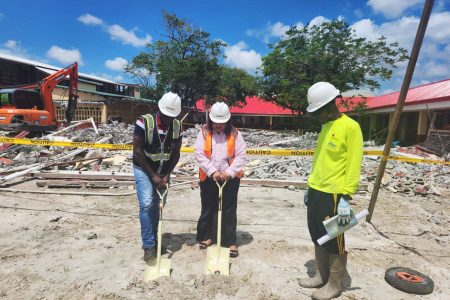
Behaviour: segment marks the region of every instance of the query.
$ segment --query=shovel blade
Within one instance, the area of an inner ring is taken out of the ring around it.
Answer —
[[[207,256],[204,273],[206,275],[220,273],[218,274],[229,276],[230,266],[230,249],[222,247],[215,246],[211,246],[207,248]]]
[[[171,266],[171,260],[167,258],[160,258],[159,267],[158,266],[158,260],[156,259],[150,260],[150,261],[146,263],[144,274],[144,281],[146,282],[157,279],[157,278],[165,276],[169,277],[170,276]]]

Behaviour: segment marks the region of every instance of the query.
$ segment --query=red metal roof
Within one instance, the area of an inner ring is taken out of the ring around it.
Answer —
[[[405,106],[410,105],[426,103],[431,103],[445,101],[450,101],[450,79],[446,79],[444,80],[435,82],[411,88],[409,90],[406,97]],[[385,95],[369,97],[365,99],[360,97],[356,97],[351,100],[355,103],[362,101],[365,101],[366,109],[376,109],[396,106],[400,92],[394,92]],[[352,109],[355,105],[350,105],[350,109],[341,108],[342,111],[347,111]]]
[[[417,104],[450,101],[450,79],[446,79],[444,80],[435,82],[411,88],[409,90],[406,97],[405,106]],[[231,114],[256,115],[290,115],[294,114],[292,111],[281,107],[271,102],[264,101],[263,99],[254,96],[252,97],[246,97],[246,105],[239,107],[231,107]],[[400,92],[394,92],[385,95],[368,97],[364,98],[360,97],[352,97],[354,98],[343,97],[349,105],[348,108],[344,106],[340,106],[340,111],[344,112],[353,110],[358,102],[365,102],[366,108],[367,110],[389,107],[395,107],[396,103],[397,103]],[[197,107],[200,112],[205,112],[205,104],[204,100],[197,100]]]
[[[255,96],[251,97],[247,96],[245,105],[241,107],[235,106],[231,108],[231,114],[252,115],[292,115],[294,114],[291,110],[283,108],[271,102],[264,101],[264,100]],[[201,99],[196,101],[197,109],[201,112],[205,112],[205,100]]]

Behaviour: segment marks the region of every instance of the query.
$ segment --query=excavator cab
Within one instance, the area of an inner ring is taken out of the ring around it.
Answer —
[[[55,107],[53,100],[52,93],[57,84],[64,80],[69,79],[69,89],[68,106],[65,115],[64,123],[70,123],[75,113],[78,96],[78,65],[75,61],[75,63],[48,76],[38,83],[25,84],[0,90],[0,130],[15,131],[30,131],[28,132],[51,131],[57,129],[61,122],[57,120]]]
[[[18,89],[13,88],[9,89],[4,89],[0,90],[0,130],[16,131],[18,130],[37,131],[35,130],[43,131],[56,129],[50,123],[50,115],[48,111],[44,110],[44,106],[40,92],[37,90]]]

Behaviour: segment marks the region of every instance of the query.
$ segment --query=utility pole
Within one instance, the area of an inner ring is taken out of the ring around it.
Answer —
[[[424,36],[431,12],[433,6],[434,0],[426,0],[416,35],[403,82],[392,121],[389,125],[389,130],[384,149],[373,190],[369,206],[369,214],[366,219],[367,222],[371,222],[372,217],[380,186],[390,152],[391,146],[401,115],[406,97],[414,71]]]

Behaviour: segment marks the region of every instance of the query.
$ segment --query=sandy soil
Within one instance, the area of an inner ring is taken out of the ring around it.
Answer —
[[[231,277],[218,275],[206,276],[202,274],[206,253],[199,250],[195,240],[196,222],[200,211],[199,190],[188,187],[177,187],[170,191],[165,213],[164,243],[168,247],[173,269],[172,276],[147,283],[142,282],[144,266],[141,256],[137,202],[134,196],[123,197],[38,195],[25,193],[0,193],[0,298],[11,299],[265,299],[308,299],[312,290],[298,287],[297,278],[313,272],[312,247],[306,224],[306,210],[302,203],[303,191],[278,188],[243,186],[240,191],[238,210],[238,242],[240,246],[240,257],[231,260]],[[404,197],[381,191],[372,224],[362,223],[346,234],[349,259],[346,287],[340,299],[450,299],[450,216],[450,200],[448,196],[436,197]],[[393,288],[384,281],[384,270],[393,266],[410,267],[428,275],[435,281],[434,293],[427,296],[408,295]],[[353,202],[355,210],[368,207],[369,194],[356,196]],[[36,189],[34,182],[30,181],[14,188]]]

